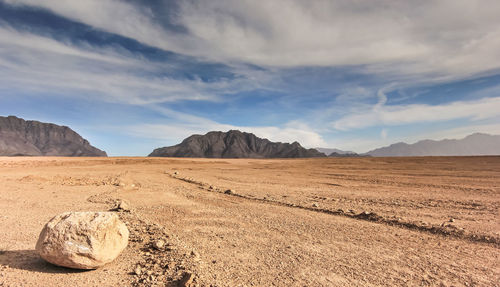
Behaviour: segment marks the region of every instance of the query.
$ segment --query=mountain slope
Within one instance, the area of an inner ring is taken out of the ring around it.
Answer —
[[[351,151],[346,151],[334,148],[314,148],[317,150],[327,155],[335,154],[342,155],[352,154],[356,154],[355,152]]]
[[[479,133],[475,133],[462,139],[447,139],[439,141],[429,140],[423,140],[413,144],[408,144],[400,142],[386,147],[375,149],[366,153],[367,154],[373,156],[457,156],[480,155],[500,155],[500,135],[491,135]]]
[[[305,149],[299,143],[295,142],[291,144],[287,143],[275,143],[265,139],[258,138],[254,134],[242,132],[235,130],[231,130],[227,132],[214,131],[203,135],[193,135],[185,139],[179,144],[174,146],[155,149],[149,156],[170,157],[195,157],[218,158],[292,158],[315,157],[324,157],[325,155],[314,149]]]
[[[53,124],[34,121],[28,121],[14,116],[4,117],[0,117],[0,156],[106,156],[106,153],[90,145],[88,141],[84,139],[70,128]]]

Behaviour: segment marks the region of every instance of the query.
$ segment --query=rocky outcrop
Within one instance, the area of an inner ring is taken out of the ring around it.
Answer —
[[[13,116],[7,117],[0,117],[0,156],[106,156],[105,152],[90,145],[88,141],[84,139],[77,133],[68,127],[34,121],[26,121],[20,118]]]
[[[35,248],[42,258],[51,263],[60,266],[79,269],[95,269],[113,261],[125,248],[128,243],[129,232],[125,224],[120,220],[116,214],[108,212],[68,212],[59,215],[50,220],[42,230]]]
[[[439,141],[429,140],[423,140],[413,144],[399,143],[393,144],[389,146],[373,150],[366,153],[367,155],[376,156],[431,156],[462,156],[485,155],[500,155],[500,135],[492,135],[480,133],[476,133],[461,139],[447,139]]]
[[[314,149],[306,149],[297,142],[291,144],[287,143],[272,142],[266,139],[259,138],[253,134],[243,132],[236,130],[231,130],[227,132],[212,131],[204,135],[193,135],[187,138],[179,144],[174,146],[155,149],[149,156],[154,157],[190,157],[213,158],[295,158],[322,157],[326,155]]]

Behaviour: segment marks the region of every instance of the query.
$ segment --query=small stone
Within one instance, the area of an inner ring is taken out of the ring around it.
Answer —
[[[199,260],[200,258],[200,254],[197,252],[193,250],[192,252],[191,250],[191,255],[194,259],[195,260]]]
[[[153,273],[153,271],[149,270],[145,273],[148,275],[152,275]]]
[[[209,188],[211,191],[212,189],[213,191],[214,187],[210,185]]]
[[[116,201],[114,207],[110,210],[113,211],[119,211],[130,212],[131,210],[130,205],[127,200],[120,199]]]
[[[228,189],[223,193],[228,194],[229,194],[229,195],[234,193],[234,190],[230,189]]]
[[[320,206],[316,203],[314,203],[313,202],[312,207],[318,207]]]
[[[140,266],[136,266],[135,270],[134,268],[134,273],[137,275],[141,275],[142,273],[141,267]]]
[[[179,174],[178,171],[176,171],[172,174],[177,175]]]
[[[192,273],[188,272],[184,272],[183,276],[182,277],[179,281],[179,286],[184,287],[192,286],[191,285],[193,281],[194,277],[194,275]]]
[[[159,250],[164,248],[165,246],[165,241],[164,241],[160,239],[161,240],[157,240],[153,242],[153,246],[154,248]]]
[[[449,221],[450,222],[454,222],[456,220],[454,218],[450,218]]]

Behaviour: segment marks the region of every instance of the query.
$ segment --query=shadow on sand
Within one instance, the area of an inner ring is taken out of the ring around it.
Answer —
[[[42,259],[35,250],[12,250],[8,251],[4,250],[0,250],[0,265],[8,266],[11,268],[36,272],[49,273],[78,273],[91,271],[93,270],[79,270],[61,267],[51,264]]]

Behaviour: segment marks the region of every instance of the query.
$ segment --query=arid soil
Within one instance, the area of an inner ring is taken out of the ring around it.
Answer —
[[[350,158],[291,159],[287,160],[132,158],[49,158],[0,158],[0,286],[172,286],[185,285],[202,286],[500,286],[500,157]],[[34,251],[35,243],[44,224],[55,215],[68,211],[101,211],[111,209],[118,198],[129,201],[132,211],[118,213],[131,232],[129,246],[115,261],[98,270],[79,271],[54,266],[43,261]],[[155,246],[156,240],[164,240],[165,246]]]

